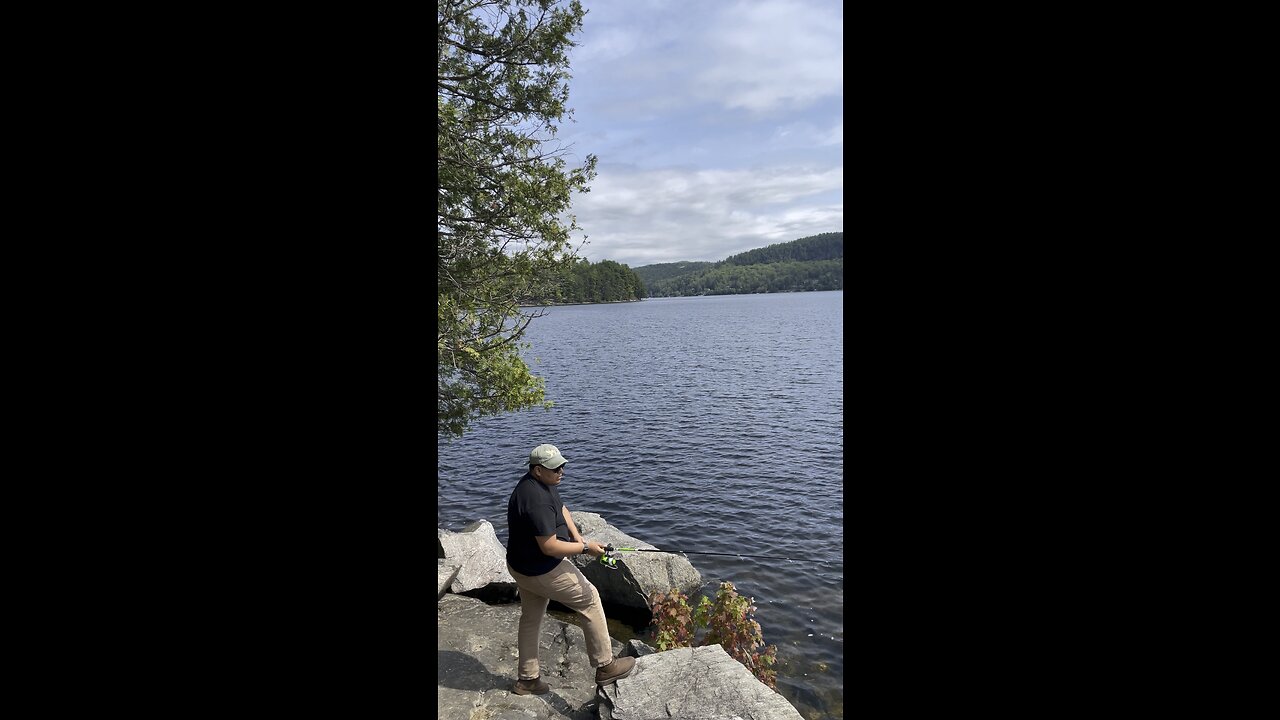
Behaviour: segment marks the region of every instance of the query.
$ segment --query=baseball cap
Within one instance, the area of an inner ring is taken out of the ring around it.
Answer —
[[[529,457],[529,465],[537,464],[550,469],[554,469],[567,462],[560,452],[554,445],[546,444],[542,444],[533,449]]]

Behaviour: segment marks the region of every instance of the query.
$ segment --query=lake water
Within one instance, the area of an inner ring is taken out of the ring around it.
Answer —
[[[807,562],[699,555],[687,556],[706,581],[703,592],[713,595],[721,580],[732,581],[741,595],[754,598],[765,642],[779,647],[778,690],[807,718],[843,718],[843,291],[648,299],[633,303],[551,307],[531,323],[525,337],[532,347],[524,354],[534,373],[546,379],[547,398],[557,405],[481,419],[460,440],[439,440],[439,527],[455,531],[478,518],[490,521],[505,545],[507,499],[536,444],[554,443],[569,460],[559,492],[570,510],[596,512],[622,531],[664,549],[790,556]]]

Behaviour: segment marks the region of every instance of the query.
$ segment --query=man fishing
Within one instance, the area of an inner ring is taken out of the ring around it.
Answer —
[[[518,635],[518,678],[512,692],[521,695],[548,693],[550,687],[541,680],[538,652],[541,624],[551,598],[579,613],[585,620],[584,630],[587,654],[596,671],[595,680],[598,685],[607,685],[629,675],[636,659],[628,657],[613,658],[604,612],[598,591],[567,557],[581,553],[601,557],[606,551],[599,543],[584,541],[558,491],[567,462],[555,445],[543,444],[531,450],[528,463],[529,469],[518,482],[509,499],[507,565],[520,590],[521,612]]]

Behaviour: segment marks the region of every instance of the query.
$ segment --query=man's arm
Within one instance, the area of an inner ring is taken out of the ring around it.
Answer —
[[[571,537],[576,541],[581,542],[584,540],[574,522],[567,506],[562,505],[562,514],[570,531]]]
[[[583,542],[569,542],[557,539],[553,534],[545,536],[534,536],[543,554],[552,557],[566,557],[583,553]],[[586,542],[588,554],[595,556],[604,555],[604,549],[597,542]]]

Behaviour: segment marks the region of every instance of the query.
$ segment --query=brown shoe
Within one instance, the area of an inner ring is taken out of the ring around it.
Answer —
[[[548,685],[541,681],[540,677],[529,680],[518,680],[513,687],[512,692],[518,695],[539,695],[546,694],[550,689]]]
[[[635,658],[629,657],[620,657],[615,659],[607,665],[598,668],[596,672],[596,683],[600,685],[605,685],[613,683],[617,680],[626,677],[633,669],[635,665]]]

